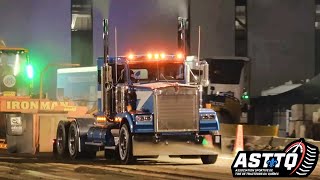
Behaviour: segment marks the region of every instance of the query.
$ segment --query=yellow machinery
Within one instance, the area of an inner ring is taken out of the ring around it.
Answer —
[[[28,50],[23,48],[9,48],[4,46],[0,46],[0,148],[7,148],[9,152],[23,153],[52,152],[52,140],[56,133],[57,123],[62,119],[66,119],[73,116],[85,114],[87,110],[75,105],[73,102],[65,101],[54,101],[46,99],[32,97],[33,75],[33,69],[29,59]]]
[[[220,56],[222,57],[203,58],[208,62],[210,71],[209,77],[210,81],[210,87],[205,91],[203,95],[204,103],[209,105],[217,112],[219,119],[221,123],[235,124],[240,123],[247,123],[247,108],[249,101],[249,93],[245,90],[249,89],[249,62],[248,64],[249,59],[246,57],[238,57]]]

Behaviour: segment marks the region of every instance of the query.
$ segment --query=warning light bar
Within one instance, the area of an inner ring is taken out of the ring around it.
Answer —
[[[128,60],[138,59],[146,57],[148,58],[146,59],[153,60],[151,59],[156,60],[174,59],[183,60],[185,56],[181,53],[177,53],[176,55],[168,55],[164,53],[153,53],[155,54],[149,53],[141,55],[136,55],[132,53],[131,53],[126,56]]]

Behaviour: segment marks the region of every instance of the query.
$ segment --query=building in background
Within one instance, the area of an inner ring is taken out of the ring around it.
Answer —
[[[16,46],[30,48],[30,56],[40,65],[34,70],[39,74],[46,63],[79,63],[83,66],[95,65],[96,58],[103,55],[102,28],[102,19],[110,18],[110,54],[115,55],[114,40],[114,27],[118,28],[118,54],[122,55],[130,51],[141,53],[160,50],[168,52],[177,50],[177,17],[189,17],[190,23],[190,54],[196,56],[198,44],[198,26],[201,26],[201,49],[200,56],[204,58],[210,58],[210,56],[248,56],[251,61],[251,97],[259,96],[262,90],[282,84],[287,81],[310,78],[319,72],[320,67],[318,30],[319,0],[287,0],[283,1],[267,0],[232,0],[228,1],[216,0],[137,0],[133,1],[127,0],[69,0],[62,1],[38,0],[0,0],[0,12],[5,15],[0,16],[0,37],[5,40],[8,46]],[[46,78],[45,91],[48,91],[51,97],[55,96],[56,69],[50,69]]]

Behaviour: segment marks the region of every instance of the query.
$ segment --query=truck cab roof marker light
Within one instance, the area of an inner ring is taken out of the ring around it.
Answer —
[[[149,60],[172,60],[177,59],[181,60],[185,57],[184,56],[182,53],[178,53],[175,55],[168,55],[164,53],[151,53],[136,55],[131,53],[126,56],[124,56],[124,58],[127,58],[129,60],[145,60],[145,58]],[[118,60],[122,59],[123,57],[119,57]]]
[[[183,59],[184,55],[181,53],[177,53],[176,57],[179,59]]]
[[[134,57],[134,54],[130,53],[128,56],[129,61],[130,60],[134,59],[135,55]]]
[[[154,58],[157,59],[159,59],[159,54],[154,54]]]
[[[166,58],[166,54],[165,53],[161,53],[160,55],[161,59],[165,59]]]

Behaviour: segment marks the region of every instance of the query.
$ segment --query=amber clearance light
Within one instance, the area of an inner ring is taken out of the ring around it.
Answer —
[[[166,55],[165,53],[161,53],[160,55],[161,59],[165,59]]]
[[[105,123],[106,121],[106,117],[102,116],[98,116],[96,119],[97,123]]]
[[[148,59],[152,59],[153,55],[150,53],[147,54]]]
[[[185,56],[181,53],[177,53],[176,57],[179,59],[181,59]]]
[[[154,54],[154,58],[157,59],[159,59],[159,54]]]
[[[132,60],[133,58],[134,60],[134,54],[129,54],[128,57],[128,59]]]

